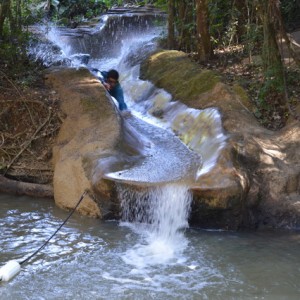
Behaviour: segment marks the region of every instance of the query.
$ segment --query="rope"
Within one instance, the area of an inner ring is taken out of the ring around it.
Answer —
[[[85,190],[83,194],[81,196],[75,207],[73,208],[68,216],[64,221],[58,228],[48,239],[45,243],[32,254],[27,258],[20,262],[20,265],[22,265],[29,261],[31,259],[47,245],[48,243],[57,233],[66,223],[73,214],[84,198],[88,192],[88,190]]]

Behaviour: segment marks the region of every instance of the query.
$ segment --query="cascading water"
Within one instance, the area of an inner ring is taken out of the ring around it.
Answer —
[[[114,58],[97,61],[91,60],[91,64],[98,69],[104,66],[118,69],[121,74],[121,81],[126,83],[123,86],[126,99],[134,115],[141,118],[147,122],[176,133],[187,146],[202,157],[202,162],[197,171],[194,178],[197,180],[203,175],[212,170],[216,163],[221,151],[225,146],[227,138],[223,131],[222,125],[221,116],[218,110],[214,108],[209,108],[204,110],[192,109],[183,104],[178,101],[173,101],[172,96],[164,90],[156,88],[151,82],[140,80],[140,63],[152,52],[157,48],[157,36],[161,33],[161,29],[157,28],[151,30],[146,34],[133,38],[131,37],[122,41],[122,45],[120,55]]]
[[[149,265],[169,262],[176,259],[186,248],[187,243],[182,230],[188,226],[188,218],[192,197],[187,183],[197,179],[200,175],[209,171],[214,165],[225,140],[218,111],[214,109],[201,111],[193,110],[178,102],[171,102],[173,97],[164,90],[155,88],[151,82],[139,80],[139,72],[140,64],[157,46],[157,38],[162,32],[163,28],[151,26],[140,17],[134,21],[139,23],[136,30],[133,25],[125,27],[124,32],[119,30],[120,26],[113,27],[113,25],[122,25],[127,18],[122,19],[118,16],[111,17],[103,16],[97,31],[93,30],[89,33],[75,32],[68,33],[61,29],[51,29],[48,33],[48,39],[61,49],[63,59],[69,59],[76,66],[75,57],[84,51],[90,55],[89,66],[101,70],[116,69],[121,73],[120,81],[124,90],[125,100],[135,117],[150,125],[149,130],[139,121],[125,121],[142,133],[157,137],[155,152],[164,155],[163,147],[168,147],[169,167],[163,171],[158,162],[146,160],[141,172],[122,172],[124,177],[136,182],[139,180],[145,183],[151,181],[154,177],[154,182],[161,182],[174,181],[171,183],[137,190],[120,185],[119,189],[122,211],[122,225],[133,223],[129,226],[140,234],[142,240],[125,253],[123,258],[126,263],[142,267]],[[171,147],[179,142],[167,144],[174,139],[174,130],[193,152],[182,147],[177,149]],[[109,175],[109,178],[122,181],[121,172]],[[184,135],[192,131],[194,136],[186,141]],[[158,111],[163,111],[163,118],[154,118]],[[169,132],[165,137],[162,129]],[[202,167],[201,156],[205,158]],[[153,124],[161,128],[156,130]],[[184,183],[173,183],[176,181]],[[190,122],[185,121],[190,118]],[[147,176],[147,171],[151,176]]]
[[[140,268],[146,267],[148,265],[167,263],[177,259],[179,254],[185,249],[188,243],[186,238],[184,237],[183,230],[188,227],[188,218],[192,196],[187,186],[175,183],[156,187],[151,187],[141,190],[128,189],[120,185],[118,187],[119,197],[121,201],[122,213],[122,225],[127,225],[142,236],[142,240],[124,254],[123,258],[125,262]]]

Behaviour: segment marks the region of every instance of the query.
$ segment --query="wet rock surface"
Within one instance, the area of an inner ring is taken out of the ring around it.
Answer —
[[[133,116],[131,118],[126,120],[131,127],[127,130],[131,132],[134,130],[140,136],[139,140],[144,139],[145,151],[142,159],[126,169],[111,173],[106,173],[105,178],[129,184],[144,186],[149,186],[165,184],[169,182],[183,181],[188,182],[192,182],[196,176],[197,171],[201,166],[201,157],[194,152],[190,151],[175,135],[163,129],[145,122]]]
[[[172,133],[142,120],[132,115],[125,118],[120,115],[113,102],[97,79],[92,76],[87,69],[57,69],[48,74],[48,83],[57,91],[61,99],[61,107],[66,116],[58,136],[54,151],[54,195],[56,204],[64,208],[71,208],[75,206],[80,196],[85,189],[91,190],[94,194],[88,196],[79,208],[80,213],[96,217],[118,217],[119,205],[114,182],[119,182],[142,187],[153,186],[178,181],[193,182],[197,171],[201,165],[201,157],[196,153],[190,150]]]
[[[96,216],[110,215],[114,217],[118,215],[118,202],[115,189],[114,181],[141,187],[163,182],[183,180],[188,181],[194,195],[190,223],[203,227],[233,229],[243,228],[282,227],[294,228],[299,226],[300,209],[299,204],[299,157],[296,150],[299,146],[299,124],[295,122],[278,132],[273,132],[259,126],[252,112],[253,108],[242,88],[237,85],[230,87],[223,83],[217,73],[209,70],[204,70],[190,61],[186,54],[176,51],[161,51],[149,56],[144,62],[141,68],[141,78],[152,81],[156,86],[170,92],[177,103],[155,94],[155,88],[134,97],[136,103],[147,108],[149,113],[169,124],[169,128],[174,133],[162,131],[146,126],[134,117],[126,119],[120,117],[98,82],[86,71],[61,71],[52,74],[52,83],[63,97],[67,117],[59,137],[55,155],[56,171],[54,182],[55,198],[60,206],[71,207],[85,187],[92,188],[95,199],[90,198],[90,204],[84,213]],[[96,24],[87,25],[72,29],[60,30],[59,37],[61,44],[70,46],[69,58],[76,53],[89,53],[91,60],[117,55],[120,48],[120,41],[125,36],[130,43],[130,34],[135,35],[151,29],[152,20],[158,20],[155,12],[133,12],[129,8],[126,12],[117,10],[111,13],[109,19],[98,19]],[[140,47],[140,52],[127,57],[126,63],[128,68],[134,66],[155,49],[150,43]],[[223,130],[215,130],[215,112],[222,114],[222,124],[216,124]],[[72,189],[69,201],[62,200],[68,189]],[[69,174],[77,174],[68,181]],[[217,164],[212,160],[217,153]],[[199,170],[200,156],[203,167]],[[181,145],[178,138],[188,146]],[[74,101],[76,105],[68,108]],[[77,112],[72,117],[72,110]],[[203,113],[199,113],[202,109],[206,109]]]
[[[130,36],[134,36],[148,32],[153,29],[154,24],[164,21],[166,17],[164,13],[155,9],[130,8],[116,9],[108,11],[106,15],[95,20],[95,22],[87,25],[81,25],[75,28],[59,28],[59,33],[62,43],[68,46],[71,52],[68,54],[81,53],[89,53],[92,59],[100,59],[104,57],[112,57],[119,54],[120,48],[115,46],[126,37],[127,40]]]
[[[294,228],[299,226],[299,150],[299,123],[293,123],[279,132],[273,132],[260,127],[251,113],[251,107],[227,86],[220,82],[215,84],[211,90],[201,94],[192,102],[188,99],[189,105],[198,108],[219,107],[227,137],[226,144],[221,150],[217,163],[213,169],[195,176],[199,167],[203,140],[192,134],[199,134],[199,125],[205,124],[209,115],[194,120],[195,127],[185,126],[183,120],[190,120],[193,115],[187,113],[178,119],[171,113],[170,106],[166,111],[161,107],[161,117],[165,117],[178,136],[155,126],[147,124],[133,116],[124,119],[120,116],[104,90],[96,79],[85,69],[59,69],[48,75],[48,81],[58,92],[62,100],[62,108],[67,116],[61,129],[54,152],[54,188],[55,200],[58,205],[65,208],[74,207],[84,188],[90,188],[95,194],[86,200],[81,208],[81,213],[99,217],[118,217],[119,207],[115,182],[121,182],[130,185],[144,187],[172,181],[186,181],[192,188],[194,197],[190,220],[191,224],[203,227],[228,229],[274,227]],[[205,137],[211,128],[206,124],[200,131]],[[190,147],[192,152],[179,141],[178,137]],[[203,152],[204,164],[208,154]],[[146,67],[151,71],[151,64]]]

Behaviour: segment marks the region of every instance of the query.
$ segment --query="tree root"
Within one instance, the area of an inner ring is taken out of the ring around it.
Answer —
[[[49,198],[53,198],[54,196],[53,187],[49,185],[31,183],[23,182],[12,180],[0,175],[0,192],[1,192],[18,195],[25,195],[33,197]]]

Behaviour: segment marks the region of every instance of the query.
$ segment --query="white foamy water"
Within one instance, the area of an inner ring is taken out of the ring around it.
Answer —
[[[175,133],[189,149],[199,154],[202,159],[202,163],[195,175],[195,180],[197,180],[203,175],[211,171],[216,164],[222,150],[225,147],[227,138],[222,126],[222,121],[220,112],[215,108],[210,108],[202,110],[190,108],[179,101],[174,101],[172,95],[166,91],[155,87],[150,81],[140,80],[140,61],[148,55],[142,53],[142,49],[148,49],[146,53],[150,53],[152,49],[157,48],[156,39],[160,31],[154,30],[142,36],[131,37],[123,40],[120,55],[114,58],[104,59],[100,61],[91,61],[92,65],[98,68],[115,68],[120,71],[121,76],[120,80],[123,88],[126,102],[131,110],[133,115],[141,119],[146,122]]]
[[[162,33],[164,29],[161,27],[152,27],[147,29],[143,35],[137,33],[124,35],[120,40],[115,41],[114,49],[120,49],[113,55],[109,51],[102,49],[94,34],[98,29],[101,34],[109,19],[109,16],[103,16],[99,24],[94,30],[89,39],[82,38],[76,38],[76,31],[68,31],[60,28],[50,27],[46,33],[46,38],[61,49],[61,52],[53,55],[53,59],[67,61],[69,65],[77,67],[82,66],[80,56],[85,55],[77,51],[86,51],[86,55],[91,54],[91,58],[87,66],[101,70],[117,69],[120,74],[120,81],[123,89],[126,102],[133,115],[152,125],[158,126],[174,133],[193,151],[197,153],[202,160],[195,175],[195,180],[199,180],[201,176],[209,172],[214,168],[222,150],[226,144],[227,137],[223,131],[220,112],[214,108],[202,110],[193,109],[173,99],[172,95],[162,89],[158,89],[149,81],[140,80],[140,63],[153,51],[157,48],[157,39]],[[38,47],[34,50],[40,50],[38,57],[48,59],[47,51]],[[94,35],[95,40],[90,40]]]
[[[184,235],[184,229],[188,227],[188,219],[192,197],[187,186],[174,183],[156,187],[151,187],[141,190],[129,190],[121,186],[118,187],[119,197],[121,201],[122,213],[122,221],[121,225],[130,227],[135,232],[140,235],[140,239],[137,244],[125,252],[122,258],[127,263],[141,269],[150,265],[172,263],[184,260],[182,254],[188,243]]]

